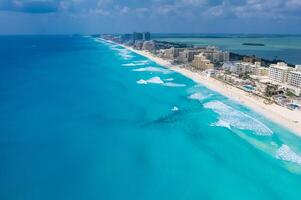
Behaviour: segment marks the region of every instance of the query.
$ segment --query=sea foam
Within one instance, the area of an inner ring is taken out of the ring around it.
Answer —
[[[200,92],[196,92],[192,94],[188,97],[189,99],[201,101],[206,99],[212,96],[213,95],[208,94],[210,95],[205,95]]]
[[[301,165],[301,156],[299,155],[295,152],[288,146],[284,144],[277,150],[276,154],[276,158],[282,160],[298,164],[299,165]]]
[[[157,76],[153,77],[147,80],[141,79],[135,82],[139,84],[143,84],[145,85],[150,83],[151,84],[157,84],[162,85],[168,87],[183,87],[187,86],[184,84],[180,84],[171,82],[167,82],[165,83],[160,77]]]
[[[164,79],[164,81],[173,81],[175,79],[171,78],[168,78]]]
[[[171,71],[169,70],[157,67],[143,67],[145,68],[140,68],[132,70],[132,71],[139,72],[157,72],[165,74],[171,73]]]
[[[142,63],[124,63],[126,64],[122,64],[122,66],[129,67],[133,67],[137,66],[146,65]]]
[[[167,82],[163,84],[164,86],[169,87],[184,87],[187,85],[183,84],[175,83],[171,82]]]
[[[175,106],[170,110],[174,112],[179,111],[179,108]]]
[[[274,134],[273,133],[267,126],[258,120],[250,116],[231,107],[219,101],[211,101],[211,102],[204,104],[204,107],[208,109],[212,109],[214,112],[218,113],[220,117],[218,122],[212,124],[212,125],[217,126],[222,126],[228,128],[234,127],[235,128],[243,130],[250,130],[255,133],[254,134],[266,136]]]

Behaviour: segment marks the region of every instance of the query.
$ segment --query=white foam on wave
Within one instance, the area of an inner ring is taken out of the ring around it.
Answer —
[[[175,106],[170,110],[174,112],[179,111],[179,108]]]
[[[134,63],[124,63],[126,64],[122,64],[122,66],[129,67],[134,67],[138,65]]]
[[[181,84],[169,82],[165,83],[160,77],[156,76],[154,77],[153,77],[147,80],[141,79],[136,82],[136,83],[140,84],[144,84],[145,85],[150,83],[151,84],[157,84],[162,85],[168,87],[183,87],[187,86],[185,84]]]
[[[219,120],[219,121],[212,124],[211,126],[214,126],[225,127],[229,129],[231,128],[231,125],[227,122],[223,120]]]
[[[141,79],[136,82],[139,84],[144,84],[145,85],[149,83],[154,84],[164,84],[164,80],[163,82],[160,77],[153,77],[147,80]]]
[[[129,50],[125,49],[118,49],[119,53],[118,53],[123,59],[128,60],[134,57],[133,56],[132,54],[131,56],[131,52]]]
[[[103,39],[99,38],[93,38],[94,41],[98,43],[102,43],[107,44]]]
[[[138,61],[134,61],[134,63],[144,65],[148,64],[151,62],[148,60],[136,60]]]
[[[258,120],[248,115],[229,106],[219,101],[211,101],[211,102],[204,104],[204,108],[211,109],[215,112],[219,114],[220,118],[218,122],[211,124],[217,126],[222,126],[228,128],[234,127],[235,128],[243,130],[250,130],[256,134],[265,136],[272,135],[273,133],[267,126]]]
[[[301,156],[299,155],[295,152],[288,146],[284,144],[277,150],[276,154],[276,158],[282,160],[294,163],[300,165],[301,165]]]
[[[175,79],[171,78],[168,78],[164,79],[164,81],[173,81]]]
[[[164,80],[163,82],[160,77],[153,77],[147,80],[148,83],[159,84],[164,84]]]
[[[145,80],[141,79],[137,81],[138,84],[142,84],[146,85],[148,82]]]
[[[210,97],[211,96],[213,95],[205,95],[200,92],[196,92],[192,94],[187,98],[194,100],[198,100],[201,101]]]
[[[144,65],[145,64],[137,63],[126,63],[124,64],[121,65],[127,67],[132,67]]]
[[[175,83],[171,82],[167,82],[163,84],[165,85],[163,86],[170,87],[184,87],[187,85],[183,84]]]
[[[163,68],[153,67],[143,67],[145,68],[140,68],[132,70],[132,71],[139,72],[157,72],[165,74],[171,73],[171,71]]]

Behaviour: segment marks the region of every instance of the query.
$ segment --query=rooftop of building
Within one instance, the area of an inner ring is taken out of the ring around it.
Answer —
[[[276,63],[278,64],[271,64],[270,66],[271,68],[275,68],[283,70],[285,70],[289,69],[289,67],[286,63],[280,62]]]

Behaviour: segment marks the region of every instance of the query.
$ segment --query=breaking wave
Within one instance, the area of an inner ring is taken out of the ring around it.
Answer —
[[[301,165],[301,156],[299,155],[295,152],[288,146],[284,144],[277,150],[276,154],[276,158],[282,160],[294,163],[300,165]]]
[[[175,79],[171,78],[168,78],[164,79],[164,81],[173,81]]]
[[[136,82],[139,84],[146,84],[150,83],[155,84],[164,84],[164,80],[163,82],[160,77],[153,77],[147,80],[141,79],[138,81]]]
[[[141,72],[157,72],[165,74],[171,73],[171,71],[163,68],[153,67],[143,67],[145,68],[140,68],[132,70],[132,71]]]
[[[212,96],[213,95],[205,95],[200,92],[196,92],[192,94],[187,98],[194,100],[198,100],[201,101],[206,99]]]
[[[171,87],[184,87],[187,85],[183,84],[176,83],[170,82],[166,82],[168,83],[164,83],[164,86]]]
[[[129,50],[125,49],[118,49],[119,53],[118,53],[123,59],[128,60],[134,57],[133,56],[132,54],[131,56],[131,52]]]
[[[187,86],[184,84],[180,84],[171,82],[167,82],[165,83],[160,77],[156,76],[157,77],[153,77],[147,80],[141,79],[136,82],[136,83],[141,84],[145,84],[143,85],[150,84],[158,84],[168,87],[183,87]]]
[[[213,123],[212,125],[215,126],[222,126],[228,128],[234,127],[235,128],[243,130],[250,130],[254,132],[256,134],[265,136],[272,135],[273,133],[267,126],[258,120],[250,116],[231,107],[219,101],[211,101],[211,102],[204,104],[204,107],[208,109],[212,109],[214,112],[218,113],[220,117],[218,122]]]
[[[179,108],[175,106],[170,110],[174,112],[179,111]]]

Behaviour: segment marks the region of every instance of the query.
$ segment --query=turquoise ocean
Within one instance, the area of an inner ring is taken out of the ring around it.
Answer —
[[[128,199],[132,200],[163,199],[185,200],[250,199],[296,200],[301,198],[301,139],[288,130],[272,122],[248,108],[178,74],[163,68],[146,58],[129,51],[119,46],[96,38],[75,36],[0,36],[0,200],[113,200]]]

